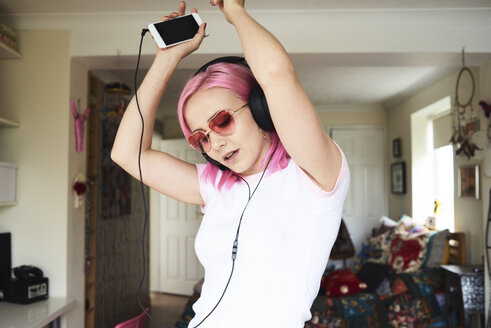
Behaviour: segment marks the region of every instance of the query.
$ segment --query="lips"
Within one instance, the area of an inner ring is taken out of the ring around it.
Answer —
[[[235,158],[239,150],[237,149],[233,151],[231,151],[227,153],[223,156],[223,161],[227,162]]]

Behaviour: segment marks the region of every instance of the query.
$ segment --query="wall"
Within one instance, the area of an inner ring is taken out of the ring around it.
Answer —
[[[439,100],[449,95],[453,101],[455,94],[455,85],[457,80],[459,68],[456,71],[406,100],[401,104],[388,110],[387,115],[388,141],[389,142],[396,138],[401,138],[402,144],[402,156],[401,160],[406,162],[407,167],[406,178],[408,192],[404,195],[395,195],[389,194],[389,217],[397,217],[404,213],[412,216],[412,198],[411,194],[412,186],[412,175],[410,163],[412,158],[411,149],[411,114],[434,103]],[[484,253],[484,242],[482,232],[484,227],[482,221],[482,200],[478,200],[467,198],[459,198],[457,195],[457,188],[455,188],[455,231],[466,232],[467,246],[467,259],[468,263],[478,264],[482,263],[482,257]],[[473,106],[481,119],[481,128],[484,121],[478,104],[479,98],[479,68],[472,69],[476,82],[476,91]],[[455,186],[457,186],[457,170],[460,165],[475,163],[475,160],[468,161],[466,158],[457,158],[454,162],[455,173],[454,176]],[[394,162],[391,154],[388,154],[389,162]]]
[[[488,103],[491,103],[491,62],[488,62],[480,67],[480,95],[479,99],[484,100]],[[491,177],[485,175],[483,168],[481,171],[481,186],[482,208],[483,228],[487,227],[486,224],[488,217],[489,197],[489,192],[491,188]],[[489,273],[487,270],[487,266],[485,266],[485,280],[486,304],[485,309],[489,309],[490,305],[489,304],[490,292],[489,283]],[[482,120],[481,125],[481,129],[486,129],[486,123],[485,125]],[[488,153],[491,149],[491,143],[488,142]],[[485,230],[483,229],[483,233]],[[484,240],[485,242],[485,235]]]
[[[68,314],[68,320],[71,324],[71,327],[84,327],[85,299],[84,250],[85,214],[85,201],[79,209],[75,208],[73,194],[69,188],[68,195],[68,213],[67,250],[68,260],[67,267],[67,296],[76,299],[76,306]],[[88,92],[88,69],[81,63],[72,59],[70,67],[70,98],[74,99],[78,112],[82,114],[88,106],[87,96]],[[84,152],[76,152],[75,144],[76,142],[75,137],[74,118],[70,117],[69,127],[68,154],[70,159],[69,163],[68,182],[70,188],[77,173],[86,173],[86,142],[84,141]],[[68,103],[64,108],[68,112]],[[87,135],[87,131],[85,131],[85,136]]]
[[[70,121],[68,106],[70,78],[70,62],[69,58],[70,36],[67,31],[39,31],[24,31],[18,33],[19,49],[23,57],[19,60],[0,61],[0,84],[1,114],[13,120],[21,122],[21,128],[0,130],[0,146],[2,159],[19,163],[17,190],[18,206],[0,208],[0,232],[12,231],[12,240],[13,266],[28,264],[39,266],[50,280],[50,296],[64,297],[68,295],[67,285],[68,279],[67,271],[69,254],[67,249],[68,237],[68,191],[70,187],[68,150],[70,137],[69,125]]]

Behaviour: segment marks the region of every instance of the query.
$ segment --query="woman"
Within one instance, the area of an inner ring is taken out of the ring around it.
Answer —
[[[154,62],[139,89],[138,96],[145,124],[141,162],[144,183],[166,195],[184,202],[201,205],[205,214],[195,241],[196,253],[206,272],[200,299],[192,306],[196,314],[188,327],[302,327],[311,317],[310,308],[319,288],[320,280],[338,231],[349,182],[349,171],[344,156],[338,147],[324,132],[314,108],[300,84],[289,57],[279,42],[263,27],[251,18],[245,10],[243,0],[211,0],[212,6],[217,6],[237,31],[249,69],[245,63],[220,62],[202,69],[188,81],[179,99],[178,114],[183,133],[193,147],[204,153],[209,161],[206,165],[194,165],[150,148],[155,113],[168,81],[181,59],[198,49],[204,37],[206,24],[202,25],[193,40],[167,49],[158,49]],[[111,153],[112,159],[133,176],[139,179],[137,162],[141,125],[134,98],[123,116]],[[258,84],[264,93],[274,128],[269,131],[261,128],[253,116],[249,94]],[[181,2],[176,12],[162,18],[168,20],[185,14],[186,4]]]

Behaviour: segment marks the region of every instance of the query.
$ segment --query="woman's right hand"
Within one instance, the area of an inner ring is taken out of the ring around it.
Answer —
[[[193,52],[198,49],[205,36],[206,23],[202,23],[193,39],[183,43],[177,45],[162,49],[157,47],[157,56],[176,56],[180,60]],[[180,16],[185,15],[186,7],[185,1],[180,1],[177,12],[173,12],[166,16],[161,17],[160,21],[166,21],[174,19]],[[191,9],[191,13],[196,13],[199,11],[195,8]]]

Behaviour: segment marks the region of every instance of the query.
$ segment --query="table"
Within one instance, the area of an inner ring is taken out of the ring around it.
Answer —
[[[60,328],[66,325],[63,321],[65,315],[75,304],[75,300],[71,299],[51,297],[46,300],[26,305],[4,302],[0,302],[0,328],[8,327],[9,328],[42,328],[48,325],[53,328]]]
[[[471,327],[472,317],[477,315],[480,322],[480,326],[484,326],[484,273],[482,265],[443,265],[441,266],[445,271],[445,297],[447,316],[447,327],[453,327],[451,318],[454,317],[458,320],[458,326],[463,327]]]

